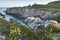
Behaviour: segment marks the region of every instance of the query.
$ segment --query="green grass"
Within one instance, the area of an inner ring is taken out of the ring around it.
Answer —
[[[13,30],[14,29],[20,27],[20,23],[17,23],[17,22],[13,20],[8,22],[4,19],[2,18],[0,18],[0,33],[4,35],[6,40],[9,40],[10,38],[9,34],[10,36],[10,28],[11,26]],[[19,36],[19,38],[20,38],[20,37]]]
[[[43,26],[42,25],[37,27],[37,30],[32,30],[33,29],[27,28],[26,27],[22,25],[22,26],[20,26],[20,23],[16,23],[16,21],[10,21],[10,22],[7,22],[7,21],[0,19],[0,23],[2,23],[2,24],[0,24],[0,32],[2,32],[5,35],[6,38],[6,40],[9,40],[10,37],[9,37],[9,30],[10,30],[10,27],[13,27],[13,29],[19,27],[21,28],[21,38],[27,39],[26,38],[30,40],[58,40],[60,38],[59,34],[60,35],[60,33],[54,31],[58,28],[53,27],[52,25],[50,25],[46,28]],[[7,25],[8,27],[6,27]],[[17,36],[16,37],[18,38]],[[19,38],[20,38],[20,35]],[[6,24],[6,23],[8,23]],[[56,37],[58,37],[56,38]],[[4,29],[4,30],[3,29]],[[3,31],[2,31],[3,30]]]
[[[40,8],[38,9],[43,10],[54,11],[60,11],[60,9],[52,8]]]
[[[60,11],[60,1],[54,1],[56,2],[52,2],[45,5],[37,4],[31,5],[33,6],[28,5],[28,7],[33,8],[40,9],[41,10],[45,10],[56,11]]]

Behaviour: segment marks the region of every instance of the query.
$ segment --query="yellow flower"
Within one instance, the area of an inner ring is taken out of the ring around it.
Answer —
[[[15,28],[14,30],[15,34],[17,32]]]
[[[10,29],[10,35],[9,35],[12,39],[14,36],[14,40],[16,40],[16,35],[19,35],[20,36],[21,31],[19,27],[17,28],[13,29],[15,30]]]
[[[20,30],[19,26],[17,29]]]
[[[10,32],[10,36],[13,35],[14,35],[14,30],[11,29]]]
[[[10,32],[13,34],[14,32],[14,30]]]
[[[17,28],[17,32],[20,33],[21,32],[20,28]]]
[[[20,33],[17,34],[20,35]]]

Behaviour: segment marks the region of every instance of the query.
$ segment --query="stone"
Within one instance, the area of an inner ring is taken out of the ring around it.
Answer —
[[[59,21],[58,17],[57,19],[58,15],[60,16],[60,12],[58,11],[56,11],[52,10],[54,11],[48,10],[44,10],[34,9],[36,8],[32,9],[34,8],[21,7],[15,7],[13,8],[7,8],[7,10],[5,10],[5,13],[11,15],[15,17],[21,18],[34,17],[38,17],[45,20],[54,20]]]
[[[41,20],[40,18],[34,17],[29,17],[27,18],[26,18],[25,22],[29,27],[33,29],[37,29],[37,27],[42,25],[42,26],[46,28],[50,25],[55,26],[53,27],[58,27],[59,25],[59,23],[57,21],[53,20]]]
[[[41,19],[36,17],[37,18],[33,17],[28,17],[25,21],[25,22],[30,28],[35,29],[36,29],[37,26],[41,23]]]

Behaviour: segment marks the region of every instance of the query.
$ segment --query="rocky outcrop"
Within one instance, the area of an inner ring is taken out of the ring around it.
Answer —
[[[0,40],[5,40],[5,35],[3,35],[0,31]]]
[[[37,29],[37,27],[42,25],[42,26],[46,28],[50,25],[56,27],[56,28],[60,28],[59,23],[57,21],[53,20],[40,20],[42,19],[35,17],[37,18],[33,17],[28,17],[25,21],[26,24],[32,29]]]
[[[0,35],[0,40],[5,40],[5,36],[4,35]]]
[[[28,17],[25,21],[26,24],[32,29],[36,29],[38,25],[40,25],[42,20],[40,18]]]
[[[52,10],[39,10],[39,9],[27,8],[27,7],[14,7],[14,8],[7,8],[7,10],[5,12],[6,12],[6,14],[12,15],[19,18],[26,18],[26,17],[32,17],[33,16],[33,17],[40,17],[40,18],[45,20],[47,19],[47,20],[51,20],[52,19],[52,20],[57,20],[58,22],[60,22],[59,20],[60,20],[60,18],[59,17],[60,17],[60,11],[52,11]],[[58,17],[59,16],[59,17]]]
[[[1,13],[0,14],[0,18],[5,18],[5,15]]]

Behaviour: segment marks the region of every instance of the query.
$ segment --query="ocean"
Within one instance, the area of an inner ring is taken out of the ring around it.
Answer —
[[[10,15],[8,15],[4,12],[7,8],[0,7],[0,13],[4,15],[5,15],[6,20],[9,21],[10,19],[17,20],[18,20],[18,19]],[[4,18],[1,16],[0,14],[0,18]]]
[[[7,9],[8,8],[0,8],[0,13],[4,15],[5,15],[5,19],[8,21],[10,21],[12,18],[12,20],[16,20],[16,21],[21,23],[22,25],[27,26],[23,21],[25,20],[23,19],[19,19],[10,15],[8,15],[3,11]],[[2,17],[1,16],[0,14],[0,17],[1,18],[4,18]]]

